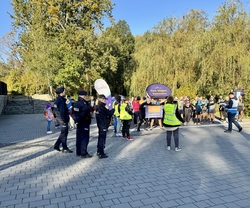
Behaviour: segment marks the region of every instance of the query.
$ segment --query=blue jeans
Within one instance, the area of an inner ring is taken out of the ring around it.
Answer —
[[[228,131],[232,131],[232,123],[234,123],[237,128],[240,129],[241,127],[237,121],[235,119],[236,114],[235,114],[228,112]]]
[[[119,133],[117,131],[117,118],[114,114],[113,118],[114,130],[115,133]]]
[[[48,131],[50,131],[50,127],[52,120],[50,122],[48,119],[47,130]]]
[[[172,132],[174,137],[175,147],[178,148],[179,146],[179,128],[175,129],[177,130],[171,131],[167,131],[167,139],[166,137],[167,141],[167,146],[171,146],[171,140]]]
[[[121,122],[120,117],[115,118],[117,119],[116,132],[117,133],[121,133]]]

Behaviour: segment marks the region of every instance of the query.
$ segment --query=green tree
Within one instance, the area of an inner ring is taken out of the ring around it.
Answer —
[[[50,85],[56,86],[64,84],[67,86],[69,93],[73,93],[76,89],[85,88],[89,85],[86,80],[86,74],[91,65],[92,60],[91,55],[95,53],[96,48],[93,43],[95,39],[95,30],[102,27],[102,20],[105,15],[111,18],[112,4],[110,0],[95,0],[91,1],[87,0],[79,1],[75,0],[44,0],[46,1],[34,0],[29,1],[21,0],[13,0],[14,18],[14,26],[20,31],[18,45],[17,45],[22,62],[22,70],[30,70],[36,74],[36,77],[43,77],[44,83],[35,83],[37,92],[43,92],[48,90]]]
[[[111,84],[111,88],[114,93],[120,93],[125,95],[129,93],[131,81],[130,76],[131,78],[135,65],[133,55],[135,48],[135,40],[131,32],[128,24],[123,20],[121,20],[109,27],[105,30],[101,37],[102,44],[102,50],[104,54],[107,53],[108,55],[108,59],[107,63],[105,67],[106,67],[102,74],[106,81]]]

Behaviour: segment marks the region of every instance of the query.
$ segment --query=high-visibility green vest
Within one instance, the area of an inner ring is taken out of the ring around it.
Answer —
[[[120,119],[123,120],[132,120],[132,117],[125,109],[127,105],[126,103],[122,103],[120,106]]]
[[[114,114],[115,116],[119,117],[120,115],[118,109],[119,104],[118,103],[113,105],[115,106],[113,108],[115,109]]]
[[[174,126],[180,125],[181,124],[181,120],[180,122],[178,118],[177,118],[175,114],[177,106],[178,105],[174,104],[166,103],[163,108],[164,110],[164,118],[163,123],[167,125]]]

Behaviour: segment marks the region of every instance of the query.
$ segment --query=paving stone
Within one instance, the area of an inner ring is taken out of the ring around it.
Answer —
[[[250,194],[249,190],[250,184],[249,178],[250,172],[248,165],[250,161],[249,142],[248,136],[250,132],[249,123],[243,124],[244,130],[242,134],[234,132],[226,137],[222,129],[223,124],[194,126],[180,127],[180,143],[182,147],[182,152],[166,151],[165,146],[166,132],[155,129],[151,132],[143,131],[139,132],[130,131],[136,140],[129,142],[113,136],[112,127],[108,133],[105,150],[110,158],[103,160],[99,160],[96,155],[96,148],[98,132],[94,121],[91,127],[91,134],[88,150],[94,156],[89,160],[82,160],[75,156],[75,130],[69,132],[68,141],[68,147],[74,150],[74,154],[63,154],[53,150],[53,146],[59,135],[59,130],[53,129],[53,135],[46,135],[46,122],[41,114],[17,116],[17,115],[0,117],[0,172],[0,207],[7,208],[30,207],[43,208],[100,208],[120,208],[124,207],[129,208],[139,207],[148,208],[166,208],[170,207],[187,208],[232,208],[236,207],[243,208],[249,208],[250,200]]]
[[[248,199],[250,198],[246,199],[234,202],[236,205],[241,207],[248,208],[250,204],[250,199]]]
[[[50,205],[51,201],[50,203],[50,200],[47,199],[47,200],[34,201],[30,202],[30,208],[34,208],[33,207],[35,208],[39,206],[43,206]]]
[[[171,201],[167,201],[158,203],[160,206],[162,208],[177,207],[178,205],[180,205],[173,200],[169,200]]]
[[[142,202],[140,201],[131,201],[133,202],[129,202],[130,206],[133,208],[139,207],[143,207],[144,206]]]

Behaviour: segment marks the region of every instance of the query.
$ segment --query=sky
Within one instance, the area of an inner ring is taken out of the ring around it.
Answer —
[[[211,19],[216,13],[217,8],[222,5],[225,0],[111,0],[115,5],[113,11],[113,15],[116,21],[121,20],[125,20],[128,24],[133,35],[141,35],[150,30],[165,18],[174,17],[180,17],[188,13],[192,9],[199,9],[205,11]],[[0,38],[4,35],[11,30],[11,20],[7,12],[13,14],[13,12],[10,4],[12,0],[0,0]],[[250,0],[242,0],[246,10],[250,12]]]

